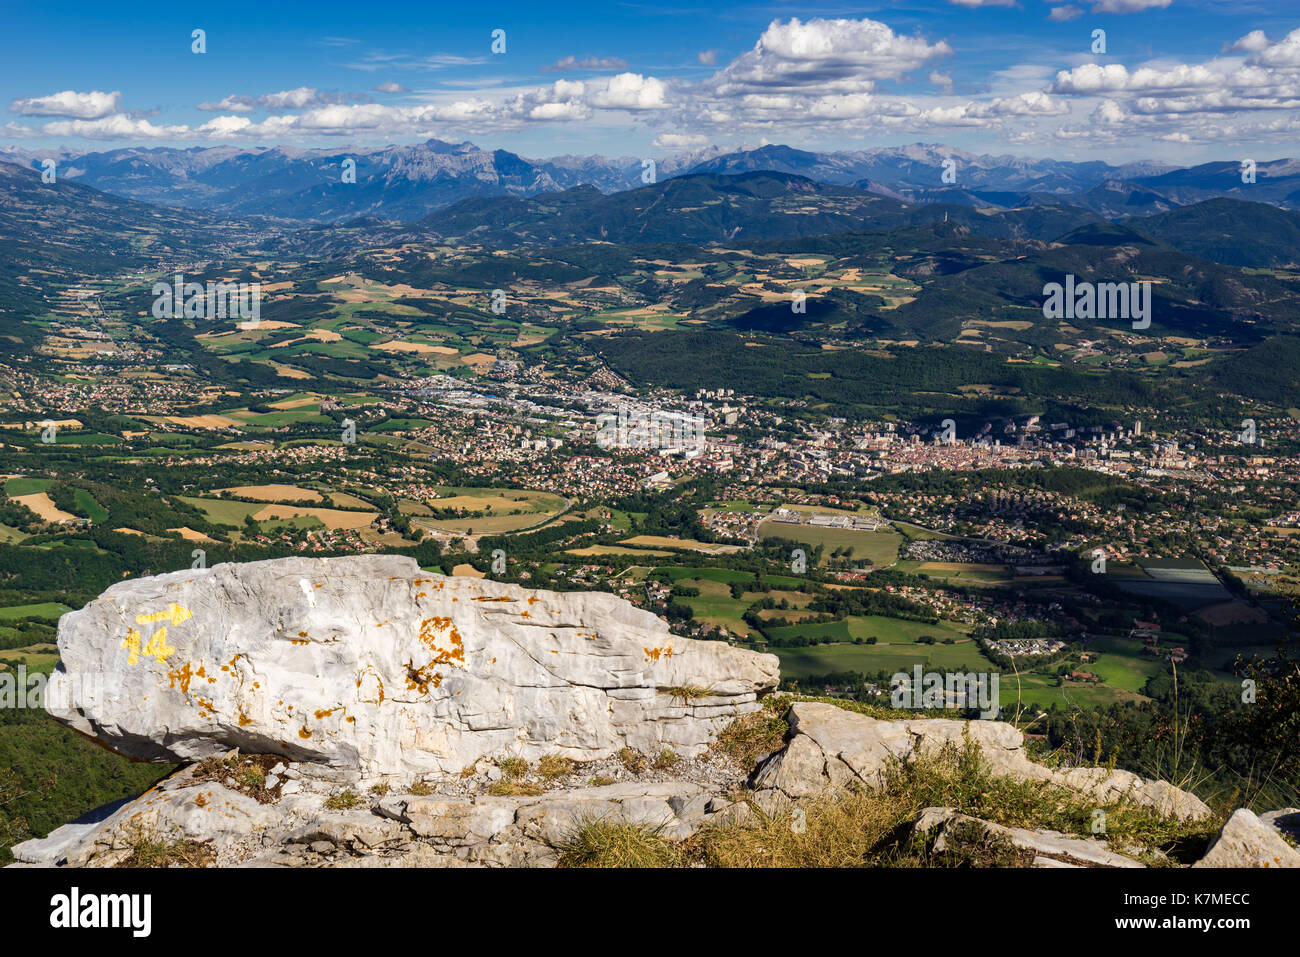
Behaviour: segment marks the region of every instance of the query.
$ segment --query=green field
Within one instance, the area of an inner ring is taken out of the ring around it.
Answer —
[[[35,617],[55,619],[72,609],[62,603],[52,602],[39,603],[13,606],[0,607],[0,620],[12,620],[27,617]]]
[[[890,565],[897,559],[899,546],[904,542],[903,536],[891,529],[883,529],[872,532],[868,531],[804,525],[791,525],[767,521],[758,528],[763,539],[781,539],[824,548],[822,564],[826,563],[833,551],[847,547],[851,549],[851,559],[859,561],[865,561],[877,566]]]
[[[913,643],[918,637],[932,636],[938,641],[950,637],[956,640],[965,639],[968,627],[955,622],[941,621],[933,625],[923,622],[877,616],[852,616],[842,620],[820,624],[786,626],[770,629],[770,637],[787,639],[801,636],[810,638],[829,637],[835,640],[849,641],[855,638],[877,637],[882,643]],[[927,651],[934,646],[920,646]]]
[[[74,489],[74,500],[77,507],[81,512],[89,517],[93,523],[99,524],[109,519],[109,512],[98,503],[89,492],[83,489]]]
[[[21,477],[9,478],[5,483],[4,491],[7,496],[14,497],[45,492],[55,483],[51,480],[39,478]]]
[[[780,659],[782,678],[802,679],[832,672],[858,672],[870,674],[883,670],[888,672],[909,671],[917,664],[937,670],[955,670],[992,671],[992,666],[972,642],[959,645],[865,645],[843,644],[821,645],[804,648],[769,648]]]

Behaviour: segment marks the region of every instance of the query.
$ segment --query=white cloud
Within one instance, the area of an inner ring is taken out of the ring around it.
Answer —
[[[1056,22],[1068,22],[1077,19],[1083,15],[1083,11],[1081,7],[1073,4],[1066,4],[1052,8],[1048,16],[1048,20]]]
[[[256,96],[242,95],[230,95],[219,101],[198,103],[197,109],[210,112],[252,113],[256,110],[299,109],[329,105],[343,104],[352,101],[370,99],[363,94],[347,94],[319,90],[309,87],[299,88]]]
[[[1295,67],[1300,66],[1300,28],[1293,31],[1276,44],[1266,45],[1252,58],[1251,62],[1273,67]]]
[[[1151,9],[1161,9],[1169,7],[1172,0],[1101,0],[1093,4],[1091,9],[1093,13],[1127,14],[1139,12]]]
[[[554,63],[541,68],[541,72],[593,71],[624,70],[628,67],[627,62],[617,57],[604,57],[600,58],[589,56],[580,59],[572,54],[558,60]]]
[[[618,109],[641,110],[661,109],[667,106],[667,85],[659,79],[632,73],[622,73],[608,79],[603,89],[596,91],[591,97],[591,101],[594,106],[607,109]]]
[[[700,134],[662,133],[654,140],[653,145],[657,148],[672,151],[688,150],[708,145],[709,141],[708,137]]]
[[[898,36],[885,24],[874,20],[814,19],[804,22],[794,17],[789,22],[772,21],[752,49],[736,59],[708,82],[717,96],[733,96],[764,92],[869,92],[879,80],[896,79],[929,61],[952,53],[952,49],[943,41],[931,45],[919,37]]]
[[[1225,52],[1260,52],[1269,46],[1269,42],[1264,31],[1258,29],[1248,33],[1229,46],[1225,46]]]
[[[115,115],[87,120],[59,120],[47,123],[40,127],[41,135],[52,137],[81,137],[89,139],[107,139],[160,140],[186,136],[191,132],[185,125],[167,126],[157,126],[144,119],[134,118],[124,114]]]
[[[97,91],[83,93],[71,90],[66,90],[46,96],[13,100],[10,105],[10,112],[30,116],[52,116],[91,120],[101,118],[118,112],[121,96],[120,90],[109,93]]]
[[[389,94],[398,94],[410,92],[408,89],[400,84],[390,80],[376,85],[373,89],[374,91]]]

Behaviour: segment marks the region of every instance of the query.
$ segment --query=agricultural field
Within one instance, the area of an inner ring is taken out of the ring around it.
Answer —
[[[438,488],[439,497],[427,500],[420,509],[411,510],[412,525],[431,531],[483,535],[510,533],[544,524],[557,516],[567,508],[568,503],[561,496],[538,491],[514,489],[468,488]]]
[[[815,547],[823,546],[822,565],[826,565],[833,551],[849,548],[851,560],[870,563],[875,566],[887,566],[897,561],[899,548],[904,541],[903,536],[891,528],[884,528],[873,531],[846,529],[822,526],[796,525],[766,521],[758,528],[762,539],[778,539],[797,542]]]

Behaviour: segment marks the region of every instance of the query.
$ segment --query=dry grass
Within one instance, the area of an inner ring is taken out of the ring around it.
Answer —
[[[151,833],[139,832],[131,838],[131,854],[115,866],[121,868],[174,868],[179,867],[204,868],[214,865],[216,853],[207,842],[167,839]]]
[[[624,766],[626,770],[633,774],[638,774],[644,771],[646,767],[646,760],[644,755],[637,751],[628,747],[624,747],[618,752],[616,756]]]
[[[681,757],[674,751],[670,748],[663,748],[654,759],[651,766],[656,770],[666,770],[676,765],[681,761]]]
[[[488,793],[495,796],[539,796],[545,791],[540,785],[534,783],[512,780],[502,780],[492,784],[488,789]]]
[[[588,819],[579,822],[570,836],[557,847],[559,867],[631,868],[660,868],[677,866],[682,860],[679,848],[662,837],[656,829],[646,825],[609,821],[602,819]]]
[[[353,791],[348,789],[328,797],[323,803],[324,808],[330,810],[349,810],[358,806],[362,799]]]
[[[955,833],[948,852],[932,855],[927,842],[912,842],[912,825],[925,807],[954,807],[963,814],[1004,826],[1054,830],[1090,838],[1095,802],[1047,783],[992,776],[971,740],[962,748],[951,748],[907,765],[895,765],[886,771],[884,789],[829,793],[768,816],[755,808],[746,822],[705,827],[682,847],[692,862],[715,867],[987,866],[1025,866],[1025,855],[1001,839],[978,833]],[[1120,803],[1106,806],[1106,838],[1115,847],[1155,862],[1154,849],[1162,850],[1174,860],[1191,861],[1200,856],[1221,822],[1178,822],[1133,804]]]
[[[572,774],[578,765],[571,759],[556,755],[545,755],[540,760],[537,767],[537,772],[544,780],[549,781]]]
[[[529,767],[528,761],[521,757],[510,757],[499,759],[496,763],[507,780],[512,780],[520,778],[528,773]]]

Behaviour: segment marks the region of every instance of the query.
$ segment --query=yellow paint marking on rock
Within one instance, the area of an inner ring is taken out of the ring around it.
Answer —
[[[167,621],[173,626],[177,626],[193,617],[193,612],[172,602],[166,610],[147,614],[136,615],[136,623],[142,625],[155,623],[161,621]]]

